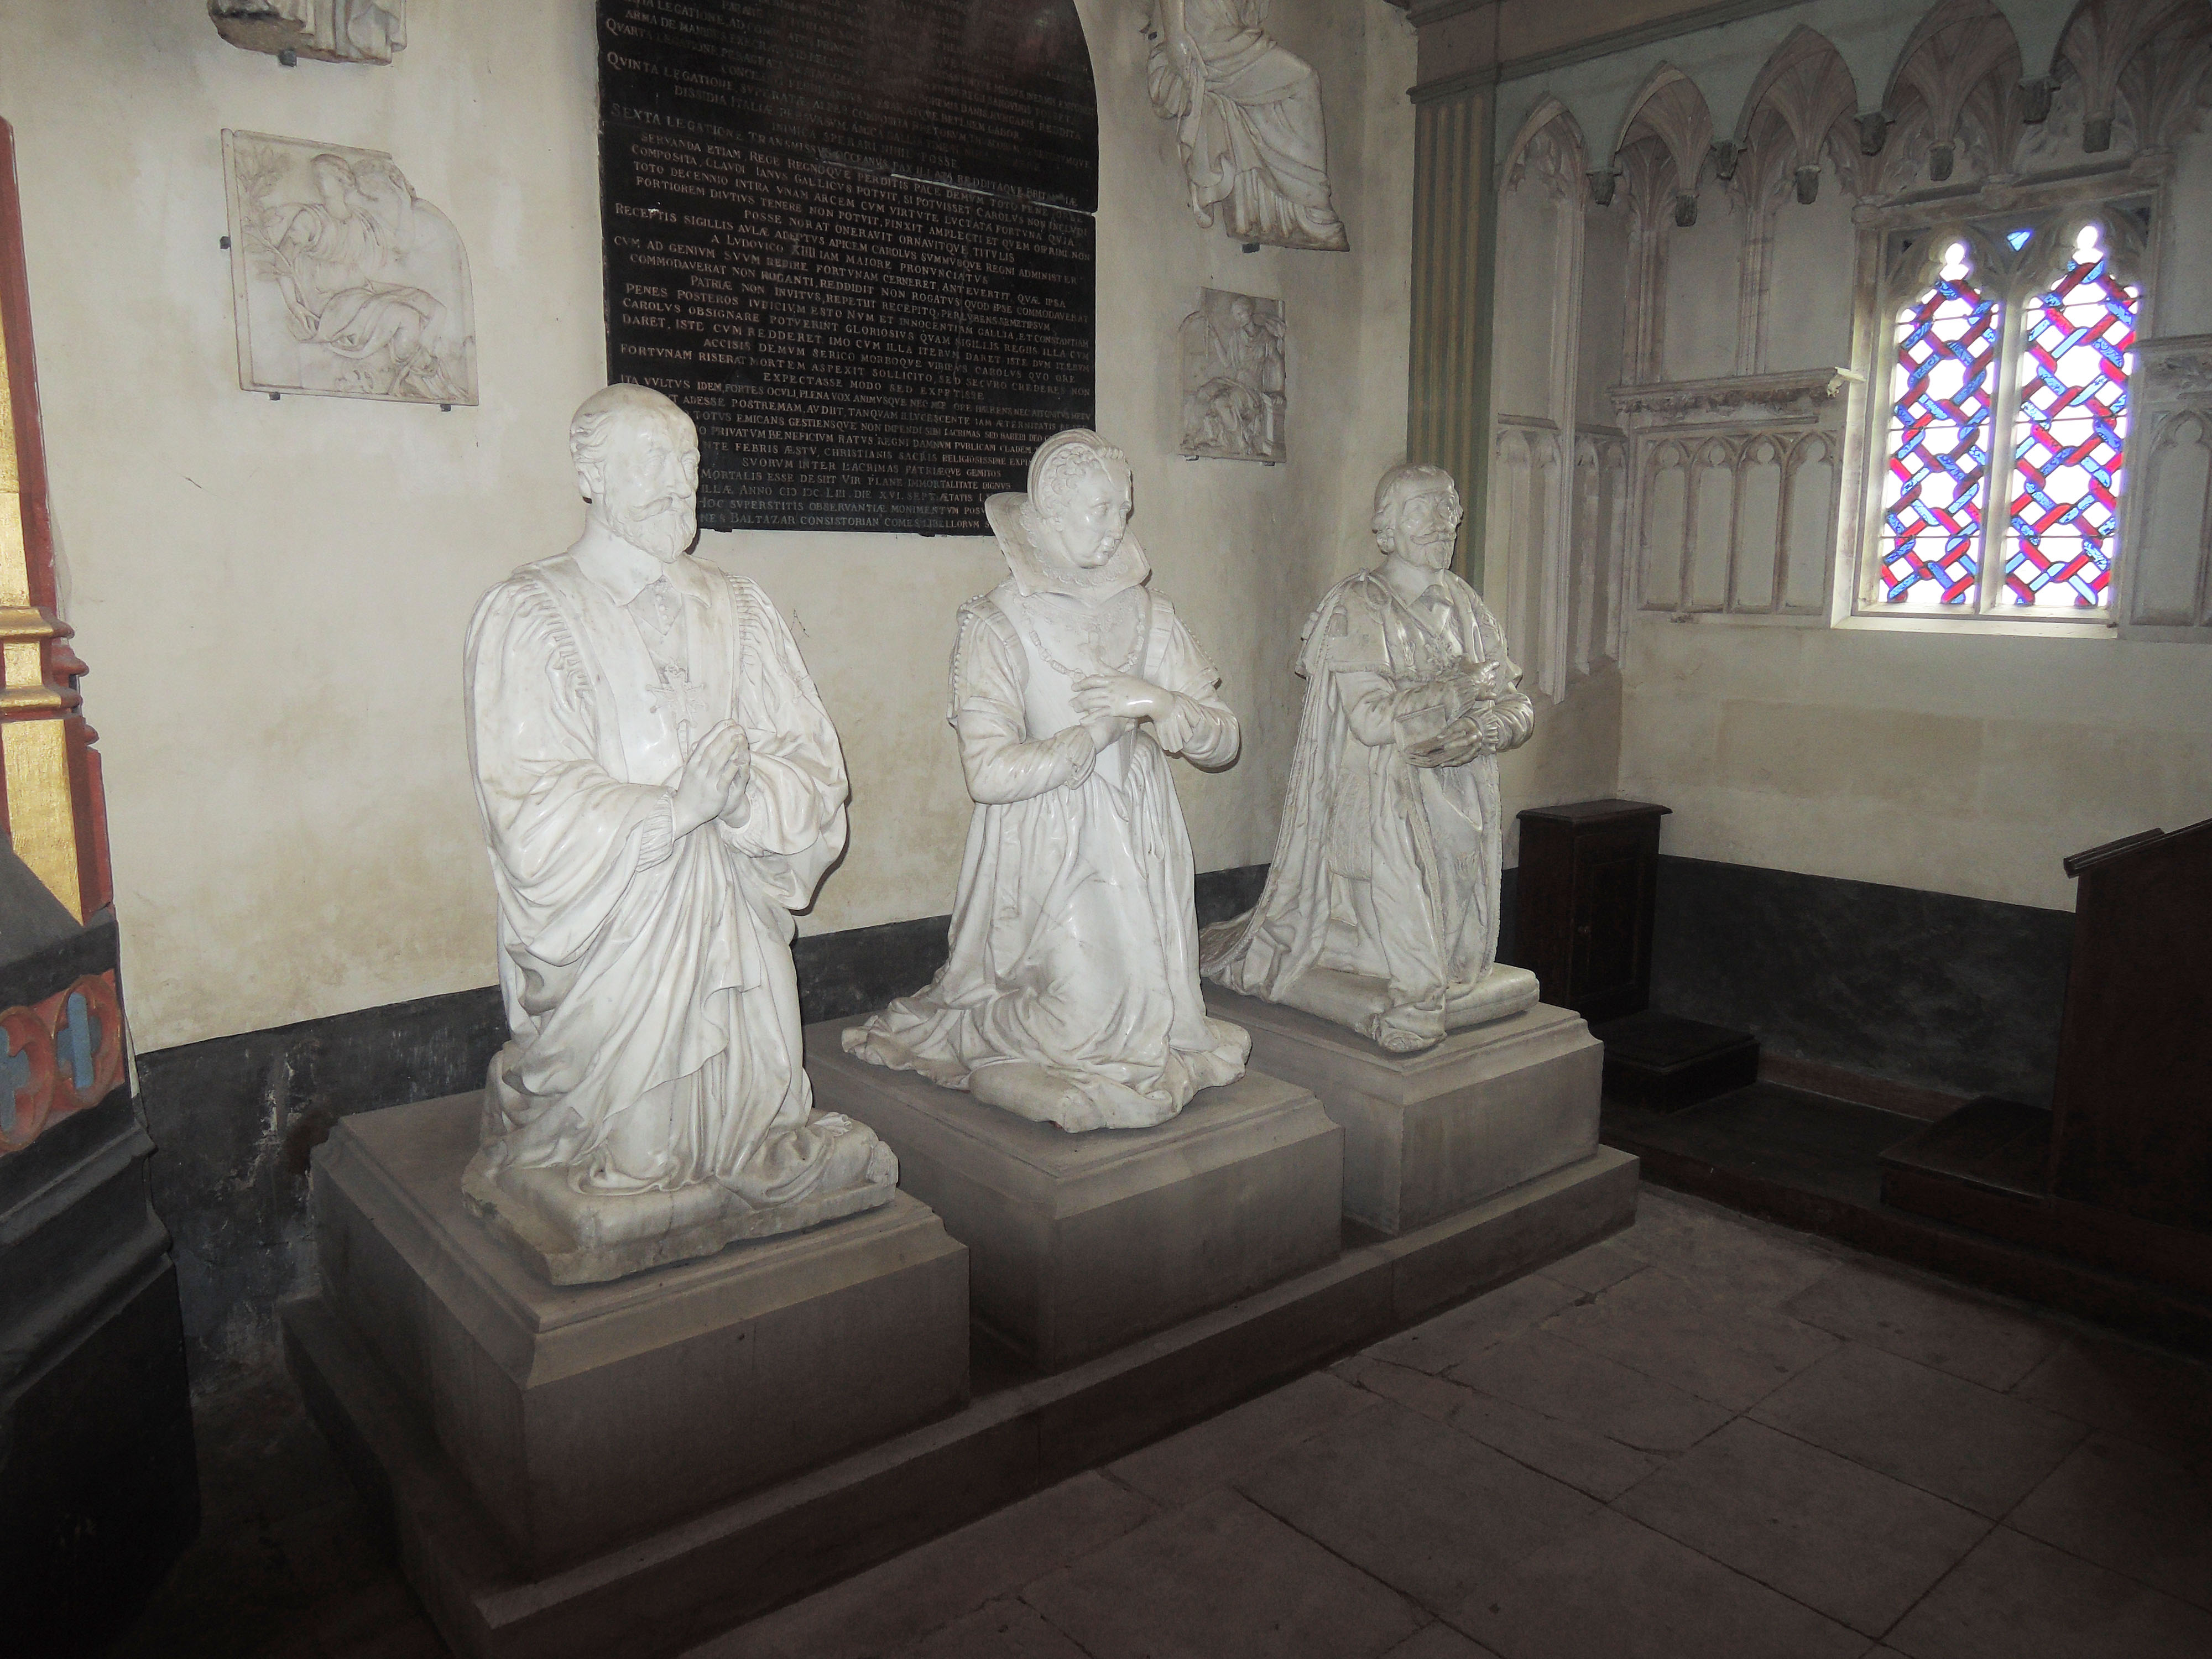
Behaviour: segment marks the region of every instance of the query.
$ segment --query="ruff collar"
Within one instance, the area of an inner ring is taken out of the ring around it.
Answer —
[[[1022,594],[1057,593],[1097,605],[1148,580],[1152,572],[1147,558],[1133,534],[1127,534],[1113,556],[1096,570],[1064,569],[1048,565],[1032,544],[1024,522],[1030,496],[1019,491],[993,495],[986,503],[986,514]]]

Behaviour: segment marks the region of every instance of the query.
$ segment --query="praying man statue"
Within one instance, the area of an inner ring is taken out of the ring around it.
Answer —
[[[1095,432],[1074,429],[1049,439],[1033,455],[1027,492],[991,496],[986,512],[1011,568],[1008,580],[961,608],[949,708],[974,808],[957,889],[947,964],[927,988],[843,1033],[847,1050],[876,1065],[908,1070],[992,1105],[1071,1131],[1152,1127],[1173,1117],[1200,1090],[1241,1077],[1251,1042],[1244,1030],[1207,1017],[1199,978],[1192,850],[1165,757],[1173,753],[1208,769],[1228,766],[1240,749],[1239,722],[1217,694],[1218,678],[1167,600],[1149,590],[1150,565],[1127,526],[1133,505],[1130,462]]]
[[[568,552],[522,568],[484,596],[467,636],[466,687],[472,761],[497,893],[501,980],[513,1036],[489,1067],[481,1151],[464,1182],[480,1213],[495,1214],[565,1282],[604,1278],[888,1202],[897,1176],[895,1158],[864,1126],[811,1109],[792,954],[793,918],[846,845],[848,780],[837,735],[782,619],[755,583],[691,559],[699,450],[692,421],[658,392],[617,384],[579,408],[568,434],[587,526]]]
[[[1249,914],[1207,930],[1201,946],[1205,975],[1231,989],[1302,1009],[1358,1030],[1392,1053],[1410,1054],[1434,1046],[1451,1030],[1516,1014],[1536,1001],[1538,985],[1528,970],[1496,963],[1502,835],[1498,755],[1527,741],[1534,713],[1497,621],[1473,588],[1449,569],[1463,510],[1451,477],[1435,466],[1401,465],[1385,474],[1376,492],[1371,528],[1385,560],[1331,588],[1306,623],[1299,671],[1309,681],[1277,846],[1261,901]]]

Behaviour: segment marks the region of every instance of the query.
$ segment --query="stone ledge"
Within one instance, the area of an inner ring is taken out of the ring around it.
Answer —
[[[659,1659],[1181,1428],[1624,1229],[1633,1220],[1638,1171],[1635,1158],[1606,1150],[1426,1229],[1349,1249],[1334,1262],[1072,1370],[992,1393],[955,1414],[550,1575],[531,1579],[503,1557],[495,1525],[379,1363],[317,1297],[287,1304],[282,1313],[288,1358],[313,1413],[377,1515],[392,1528],[402,1566],[447,1641],[468,1659]]]

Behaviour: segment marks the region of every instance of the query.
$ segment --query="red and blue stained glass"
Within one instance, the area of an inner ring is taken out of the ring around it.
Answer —
[[[1976,287],[1967,248],[1953,244],[1932,286],[1899,313],[1881,575],[1886,602],[1972,605],[1978,586],[2001,314],[1998,301]]]
[[[2128,385],[2140,291],[2115,279],[2094,226],[2077,238],[2072,264],[2051,289],[2030,300],[2023,321],[2021,396],[2004,566],[2005,599],[2014,606],[2095,608],[2108,602],[2112,558],[2118,532]]]

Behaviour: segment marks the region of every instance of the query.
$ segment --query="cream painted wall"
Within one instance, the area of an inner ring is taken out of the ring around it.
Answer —
[[[0,113],[15,125],[65,612],[88,662],[87,709],[100,731],[135,1042],[142,1050],[491,982],[492,895],[467,779],[459,708],[459,640],[477,595],[516,564],[560,550],[581,520],[564,451],[565,416],[603,374],[592,36],[590,0],[412,0],[409,50],[392,70],[277,63],[222,44],[196,0],[0,0]],[[1384,0],[1277,0],[1276,33],[1322,70],[1337,194],[1355,252],[1247,254],[1188,216],[1171,129],[1147,105],[1135,6],[1082,0],[1102,102],[1099,422],[1136,460],[1139,535],[1247,721],[1247,757],[1223,776],[1182,780],[1201,869],[1267,857],[1298,704],[1290,664],[1305,610],[1361,547],[1372,480],[1404,446],[1413,31]],[[452,413],[337,399],[247,396],[236,386],[218,133],[228,125],[383,149],[461,229],[473,267],[483,405]],[[803,925],[818,932],[949,908],[967,805],[941,709],[953,609],[1003,571],[990,543],[963,538],[746,535],[708,538],[702,554],[758,577],[789,614],[848,745],[854,785],[854,848]],[[1175,329],[1204,283],[1283,297],[1291,330],[1291,464],[1275,469],[1176,459]]]
[[[2172,830],[2212,813],[2212,653],[2185,645],[1834,629],[1765,628],[1637,617],[1632,629],[1625,702],[1620,793],[1669,805],[1662,846],[1667,853],[2070,910],[2074,885],[2060,867],[2063,856],[2154,825]]]

